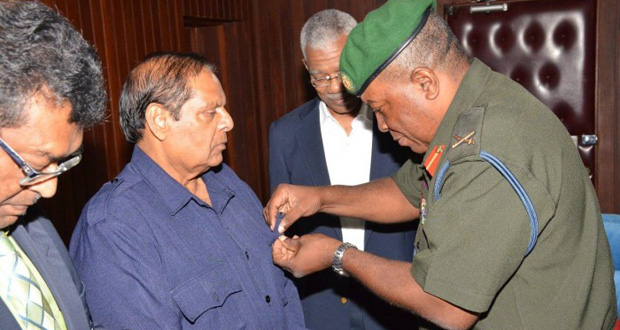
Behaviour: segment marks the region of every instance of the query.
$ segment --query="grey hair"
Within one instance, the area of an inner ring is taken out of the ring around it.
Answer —
[[[336,9],[326,9],[315,14],[307,20],[302,29],[300,35],[301,50],[305,59],[306,56],[306,48],[317,49],[323,48],[329,43],[334,41],[344,34],[348,35],[353,28],[357,25],[357,21],[349,14]]]
[[[404,74],[409,74],[411,70],[418,67],[422,67],[449,72],[458,72],[460,68],[468,67],[468,56],[447,24],[441,17],[434,12],[431,12],[425,25],[418,35],[388,67],[386,70],[390,78],[397,78]]]
[[[103,121],[107,107],[107,96],[99,58],[95,50],[66,19],[50,8],[38,2],[26,1],[0,1],[0,127],[18,127],[26,122],[28,112],[25,108],[26,101],[39,93],[48,100],[60,105],[67,100],[71,105],[69,122],[77,124],[80,128],[88,128]]]
[[[145,126],[145,115],[147,107],[153,103],[158,103],[164,106],[173,116],[174,120],[179,120],[182,106],[194,95],[190,80],[200,74],[205,68],[215,73],[215,67],[198,54],[192,53],[158,52],[150,54],[132,69],[123,87],[120,98],[119,109],[121,128],[128,142],[136,143],[142,139]]]

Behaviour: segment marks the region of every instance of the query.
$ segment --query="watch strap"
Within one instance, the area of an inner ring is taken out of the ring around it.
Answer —
[[[356,249],[358,248],[354,245],[350,243],[346,242],[343,242],[337,249],[334,254],[332,262],[332,269],[338,274],[342,276],[348,277],[350,275],[343,269],[342,264],[342,259],[346,250],[350,248],[354,248]]]

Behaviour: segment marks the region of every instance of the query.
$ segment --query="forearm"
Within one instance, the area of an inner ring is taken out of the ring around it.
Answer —
[[[411,205],[391,178],[388,177],[372,181],[368,183],[356,186],[338,186],[320,187],[320,191],[321,207],[320,211],[330,214],[360,218],[381,223],[394,223],[408,221],[412,220],[418,217],[419,213],[418,209]]]
[[[404,196],[394,181],[390,178],[384,178],[357,186],[331,186],[315,187],[288,185],[284,184],[278,187],[263,211],[266,222],[274,231],[278,214],[284,214],[278,227],[278,232],[283,233],[293,223],[302,217],[307,217],[320,212],[341,216],[355,217],[381,223],[393,223],[410,221],[418,217],[418,210]]]
[[[355,278],[381,298],[393,304],[417,314],[446,329],[469,329],[477,319],[476,315],[461,309],[441,299],[427,293],[420,287],[410,274],[411,263],[389,260],[364,252],[353,249],[348,249],[342,260],[344,269]]]

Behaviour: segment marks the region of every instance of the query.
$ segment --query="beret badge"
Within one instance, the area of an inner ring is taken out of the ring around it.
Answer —
[[[344,86],[350,94],[355,94],[355,87],[353,82],[346,74],[341,72],[341,80]]]

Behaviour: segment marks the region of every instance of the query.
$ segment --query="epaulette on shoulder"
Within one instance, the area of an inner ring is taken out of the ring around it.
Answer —
[[[452,163],[463,158],[480,154],[481,148],[481,140],[483,123],[486,107],[482,106],[470,108],[462,112],[459,116],[452,132],[450,143],[447,147],[446,158]]]
[[[110,207],[110,201],[113,196],[117,196],[123,191],[134,185],[129,182],[127,182],[121,175],[104,184],[94,197],[88,202],[86,215],[89,223],[95,223],[105,219],[108,217],[108,210]]]

